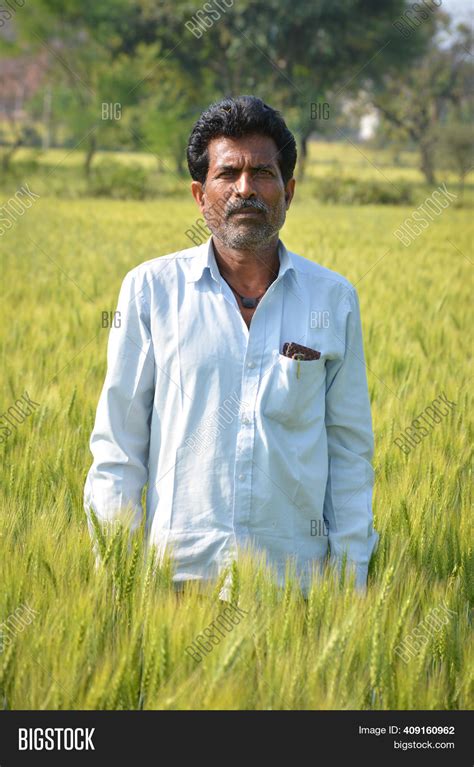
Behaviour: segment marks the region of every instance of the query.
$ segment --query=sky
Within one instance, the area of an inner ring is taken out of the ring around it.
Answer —
[[[443,0],[440,7],[446,11],[458,21],[462,21],[466,22],[470,20],[472,24],[474,3],[469,0]]]

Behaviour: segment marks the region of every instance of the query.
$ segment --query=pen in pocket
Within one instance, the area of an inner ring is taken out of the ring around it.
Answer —
[[[299,354],[298,354],[293,357],[297,360],[296,375],[297,379],[301,378],[300,377],[300,367],[301,359],[303,359],[303,355]]]

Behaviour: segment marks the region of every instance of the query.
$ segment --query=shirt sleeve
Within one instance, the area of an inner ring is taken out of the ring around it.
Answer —
[[[330,550],[330,563],[335,564],[339,573],[345,558],[348,575],[355,569],[355,585],[358,590],[366,592],[368,565],[372,554],[378,544],[379,534],[373,529],[372,498],[374,475],[372,464],[374,445],[371,414],[363,346],[359,302],[357,292],[352,286],[346,294],[345,351],[343,359],[327,361],[326,413],[325,417],[328,445],[328,474],[323,513],[327,525]]]
[[[84,506],[92,539],[94,535],[90,514],[92,508],[100,524],[122,521],[130,525],[131,533],[141,524],[143,513],[141,501],[142,492],[148,478],[148,461],[151,419],[154,398],[155,372],[153,348],[145,290],[137,278],[137,270],[132,270],[126,276],[122,283],[114,322],[109,334],[107,353],[107,373],[98,404],[94,426],[90,441],[93,463],[87,475],[84,491]]]

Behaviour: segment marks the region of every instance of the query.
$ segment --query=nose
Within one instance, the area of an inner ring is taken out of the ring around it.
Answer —
[[[242,172],[239,177],[234,183],[234,188],[235,194],[239,197],[246,199],[256,195],[253,187],[251,174],[246,172]]]

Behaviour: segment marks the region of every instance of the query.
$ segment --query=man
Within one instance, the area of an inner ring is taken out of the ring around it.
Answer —
[[[221,574],[238,556],[239,547],[249,544],[264,552],[282,584],[288,559],[293,560],[303,591],[307,592],[313,570],[328,561],[355,571],[356,587],[365,593],[369,560],[379,538],[372,525],[373,437],[357,293],[344,277],[287,250],[278,236],[294,194],[295,141],[280,114],[255,97],[245,96],[214,104],[201,115],[190,136],[187,153],[192,194],[212,234],[206,243],[146,262],[129,271],[123,282],[118,303],[121,325],[110,330],[107,374],[90,443],[94,459],[85,484],[85,511],[93,510],[101,524],[124,518],[128,509],[132,532],[142,519],[141,495],[146,482],[146,531],[148,541],[173,555],[175,586],[193,578],[205,582]]]

